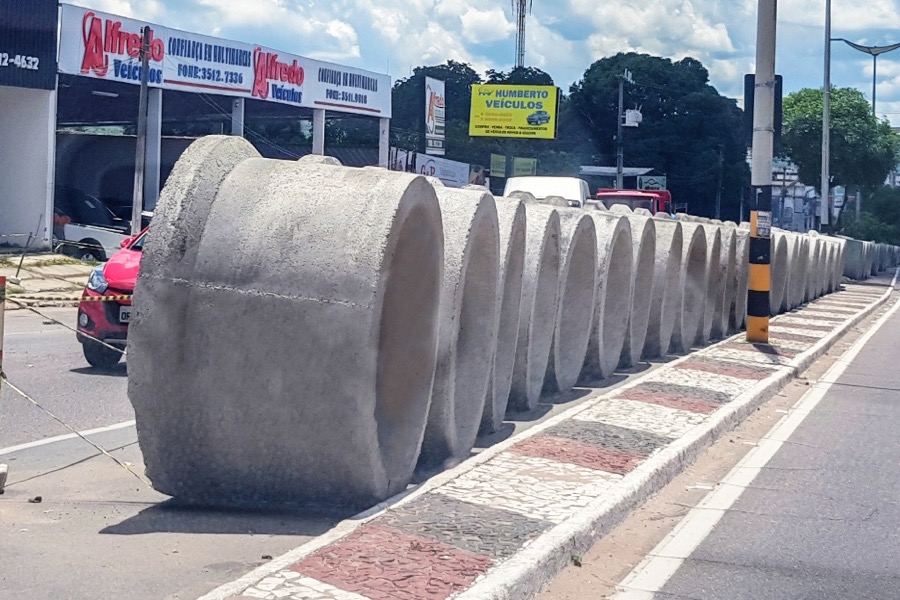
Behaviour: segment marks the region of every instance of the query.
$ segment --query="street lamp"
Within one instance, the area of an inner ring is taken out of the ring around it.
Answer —
[[[867,46],[855,43],[843,38],[831,38],[831,41],[842,41],[851,47],[857,50],[871,55],[873,59],[872,99],[872,113],[874,117],[876,113],[876,86],[877,64],[877,59],[879,55],[887,53],[900,48],[900,43],[884,46]]]

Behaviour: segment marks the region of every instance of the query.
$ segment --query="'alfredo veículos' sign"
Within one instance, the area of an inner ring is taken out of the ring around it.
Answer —
[[[142,27],[151,27],[150,59],[148,81],[150,86],[189,92],[218,94],[381,117],[391,117],[391,84],[389,76],[284,53],[263,46],[214,38],[64,4],[62,8],[59,71],[64,73],[139,85],[141,78],[140,51]]]

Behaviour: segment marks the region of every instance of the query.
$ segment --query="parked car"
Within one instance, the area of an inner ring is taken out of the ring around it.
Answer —
[[[515,191],[530,192],[536,199],[540,200],[557,196],[566,200],[571,207],[582,207],[586,200],[590,199],[590,190],[587,182],[583,179],[572,177],[544,176],[523,176],[507,178],[502,196],[508,196]]]
[[[81,344],[85,358],[90,365],[100,368],[109,368],[118,363],[122,356],[121,352],[103,345],[96,340],[123,350],[126,344],[128,327],[131,319],[132,303],[131,299],[137,279],[144,241],[148,229],[144,230],[135,237],[126,237],[118,251],[113,254],[105,264],[98,266],[92,271],[82,296],[78,311],[77,338]]]
[[[539,110],[527,116],[526,120],[529,125],[536,126],[542,125],[550,122],[551,118],[550,114],[546,111],[542,110]]]
[[[124,240],[129,237],[131,226],[130,220],[119,218],[102,200],[74,188],[58,186],[55,191],[54,212],[54,236],[58,242],[56,246],[61,253],[86,261],[103,261],[117,251]],[[142,227],[146,227],[153,213],[145,211],[142,215]]]

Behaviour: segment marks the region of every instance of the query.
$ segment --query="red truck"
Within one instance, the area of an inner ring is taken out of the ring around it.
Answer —
[[[674,213],[671,194],[668,190],[636,190],[614,189],[600,189],[596,194],[595,199],[601,202],[608,208],[616,204],[628,205],[632,210],[642,208],[649,210],[651,214],[664,213]]]

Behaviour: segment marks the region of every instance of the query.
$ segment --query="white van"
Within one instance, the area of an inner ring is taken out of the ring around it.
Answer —
[[[585,180],[574,177],[528,176],[522,177],[512,177],[507,180],[502,196],[506,196],[515,191],[529,192],[538,199],[542,199],[552,196],[558,196],[564,198],[573,206],[582,207],[587,199],[591,198],[590,190],[588,184]]]

